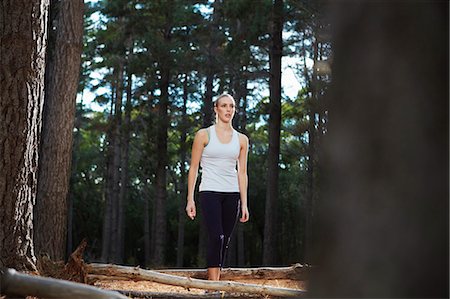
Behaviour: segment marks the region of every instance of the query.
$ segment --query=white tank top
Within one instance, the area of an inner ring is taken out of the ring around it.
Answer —
[[[203,150],[200,163],[202,170],[201,182],[199,187],[199,191],[237,192],[239,192],[238,178],[236,168],[240,150],[239,133],[233,129],[233,134],[230,142],[225,144],[220,142],[216,134],[215,125],[208,127],[209,137],[209,141]]]

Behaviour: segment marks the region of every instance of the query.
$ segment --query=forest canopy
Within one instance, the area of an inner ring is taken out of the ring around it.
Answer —
[[[273,253],[265,259],[272,264],[287,264],[306,261],[306,251],[311,223],[312,203],[318,195],[317,147],[326,129],[326,108],[319,103],[330,80],[326,67],[331,54],[330,42],[326,40],[327,28],[314,1],[285,1],[282,10],[282,52],[284,72],[290,73],[295,85],[275,74],[285,85],[281,87],[279,98],[281,118],[279,153],[272,151],[271,155],[279,156],[279,186],[267,183],[268,170],[270,109],[273,104],[270,99],[271,53],[273,45],[272,1],[101,1],[88,3],[86,7],[83,58],[75,124],[73,169],[70,197],[73,201],[72,247],[86,237],[89,243],[88,256],[93,260],[112,261],[135,265],[204,266],[203,242],[206,234],[199,225],[201,218],[193,222],[185,220],[186,176],[194,132],[213,123],[212,99],[226,91],[234,96],[238,105],[233,127],[250,137],[249,166],[249,207],[252,217],[250,223],[238,226],[236,235],[232,242],[228,260],[231,265],[262,265],[265,219],[277,215],[271,222],[273,241]],[[272,215],[267,215],[266,195],[269,191],[277,194]],[[121,252],[107,252],[106,248],[121,248]],[[289,95],[281,91],[289,87]],[[295,91],[289,84],[299,87]]]

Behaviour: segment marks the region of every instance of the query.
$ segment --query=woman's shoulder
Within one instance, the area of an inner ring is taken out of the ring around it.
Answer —
[[[209,128],[211,127],[206,127],[208,128],[202,128],[197,131],[195,135],[195,139],[199,139],[205,146],[209,143]]]
[[[248,144],[249,143],[249,139],[245,134],[240,132],[236,130],[237,133],[239,138],[240,143]]]

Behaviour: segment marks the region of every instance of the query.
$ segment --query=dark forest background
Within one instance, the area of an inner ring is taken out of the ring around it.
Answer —
[[[308,232],[318,191],[317,148],[326,129],[326,109],[320,103],[329,82],[329,73],[322,72],[331,54],[326,25],[321,17],[316,1],[240,1],[101,1],[86,5],[83,59],[75,124],[73,159],[70,191],[71,207],[69,251],[84,238],[88,239],[88,256],[90,260],[150,266],[203,266],[205,233],[200,226],[202,216],[194,222],[188,221],[184,211],[186,196],[186,178],[193,136],[198,129],[210,125],[213,118],[212,99],[224,91],[235,96],[238,109],[234,122],[235,128],[250,137],[249,166],[249,206],[252,218],[249,224],[238,225],[228,258],[229,265],[287,264],[307,261]],[[280,57],[295,57],[295,64],[291,66],[303,87],[296,96],[291,98],[283,94],[280,86],[281,72]],[[92,104],[83,99],[85,90],[98,93],[93,102],[101,109],[91,110]],[[269,142],[269,137],[280,142]]]

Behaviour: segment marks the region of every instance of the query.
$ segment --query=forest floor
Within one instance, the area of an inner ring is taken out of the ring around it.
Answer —
[[[129,298],[148,298],[157,299],[174,298],[260,298],[271,299],[280,297],[266,295],[278,288],[278,291],[272,294],[281,294],[278,292],[288,290],[292,297],[292,292],[304,294],[307,289],[310,267],[304,267],[298,264],[282,268],[251,268],[243,269],[239,268],[229,269],[224,269],[222,282],[228,285],[226,289],[231,291],[220,291],[210,292],[201,289],[212,285],[205,286],[206,270],[192,269],[186,269],[164,270],[165,269],[152,271],[138,268],[115,265],[95,264],[86,264],[82,257],[87,242],[82,242],[70,257],[68,263],[54,262],[42,255],[38,260],[38,271],[36,275],[89,284],[102,289],[117,291],[125,295]],[[169,281],[155,279],[163,283],[157,283],[151,275],[159,277],[165,275],[166,280],[169,276]],[[244,289],[244,284],[259,285],[251,290]],[[186,285],[186,279],[191,283]],[[238,283],[231,287],[232,283]],[[174,284],[173,280],[179,281]],[[270,292],[266,290],[273,288]],[[4,298],[0,294],[0,299]],[[193,284],[194,280],[198,282]],[[35,297],[26,297],[30,299]]]
[[[120,291],[126,295],[130,295],[134,298],[154,298],[166,296],[169,298],[170,294],[174,295],[176,294],[180,296],[180,299],[184,295],[187,297],[193,297],[196,295],[199,297],[205,295],[205,290],[201,289],[190,288],[188,289],[184,287],[164,284],[148,281],[115,280],[108,281],[96,281],[93,285],[104,289]],[[289,279],[246,279],[244,280],[235,280],[235,282],[254,284],[265,286],[280,287],[301,290],[306,290],[306,281],[296,281]],[[227,297],[238,298],[276,298],[271,296],[236,294],[229,294],[226,297],[227,292],[220,292],[220,296],[216,296],[223,298]],[[134,297],[133,295],[141,295],[137,297]]]

